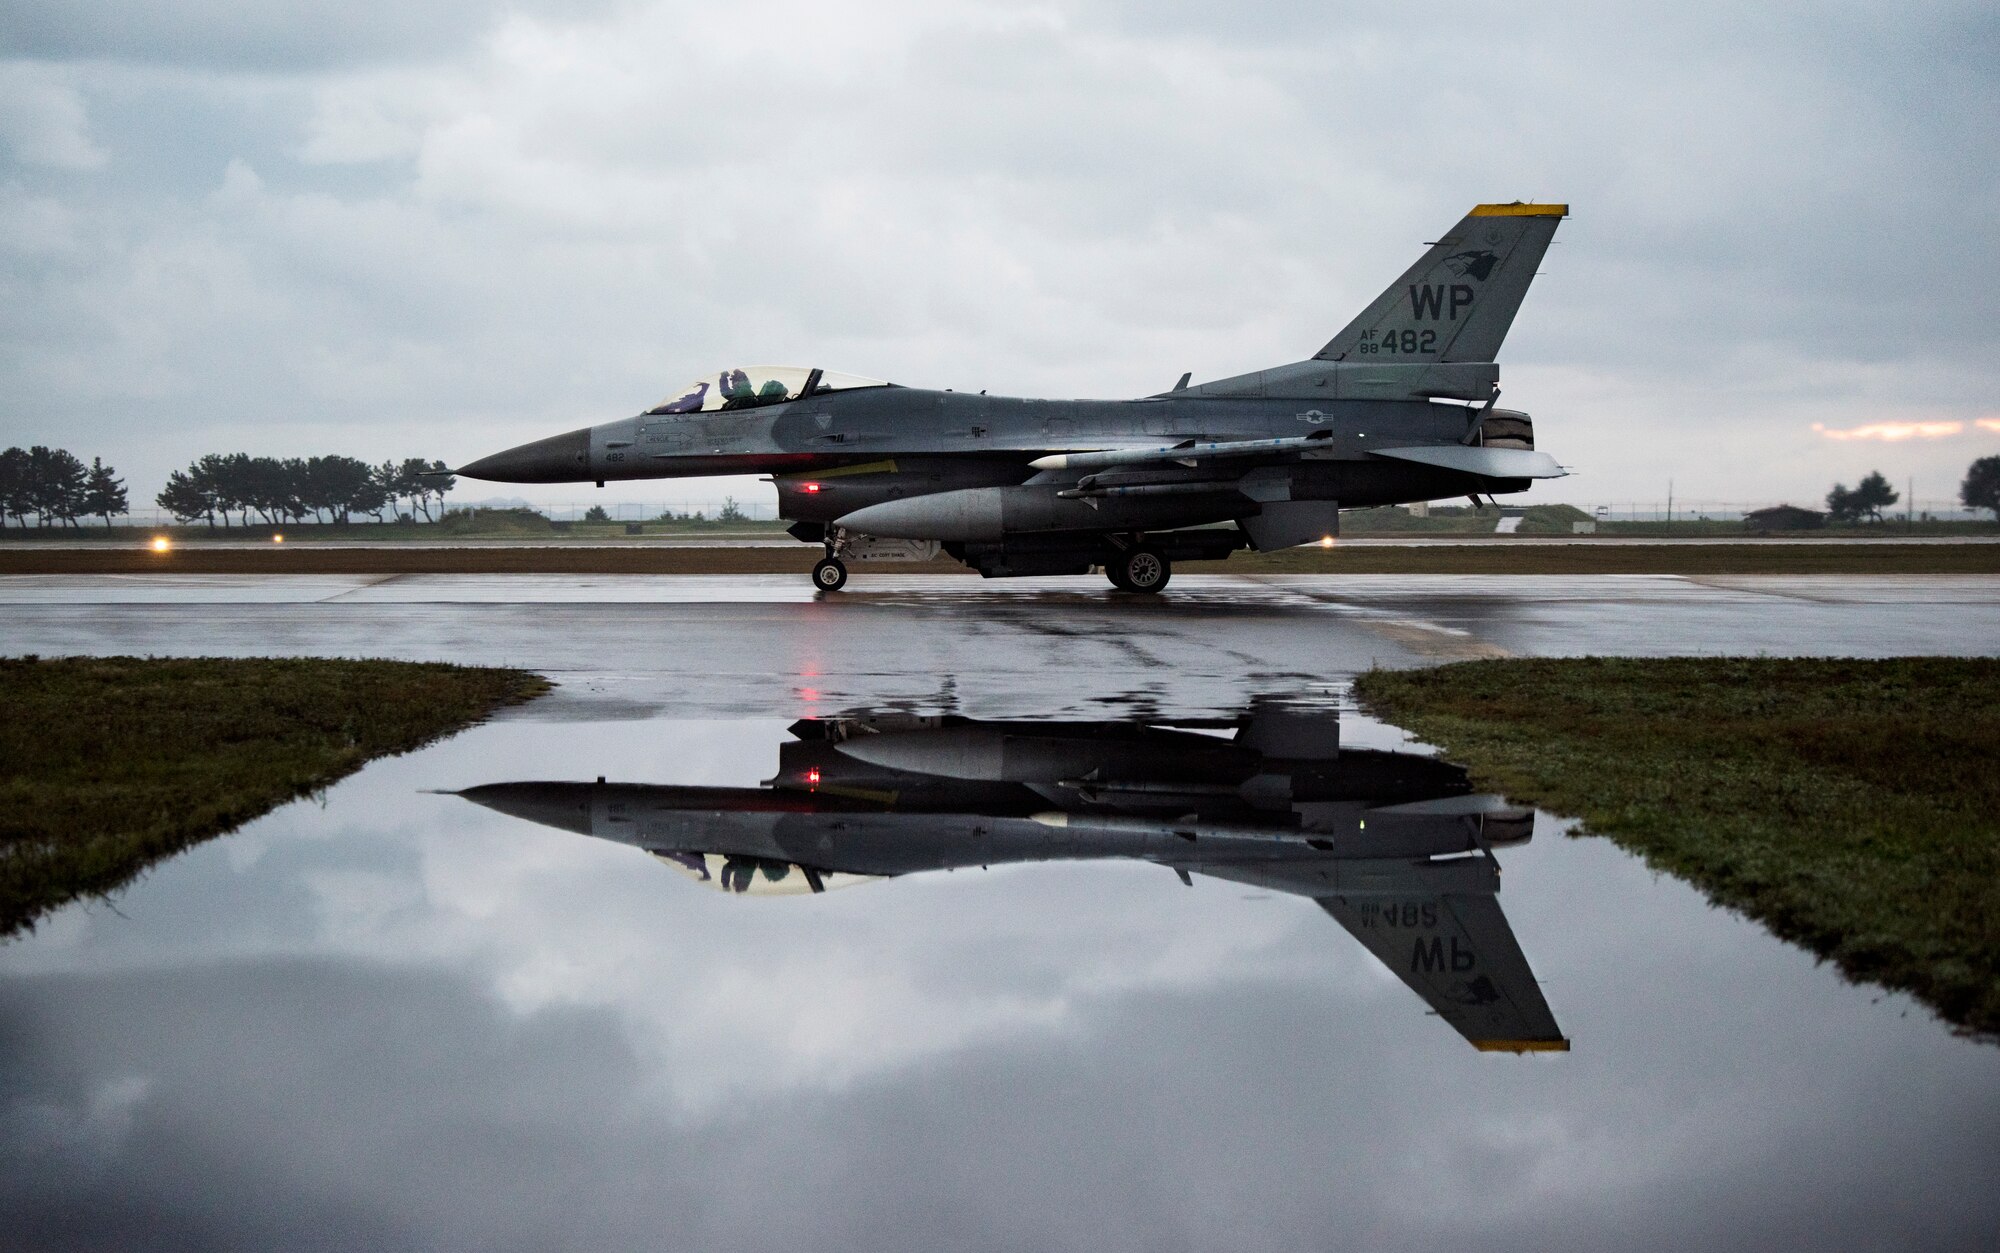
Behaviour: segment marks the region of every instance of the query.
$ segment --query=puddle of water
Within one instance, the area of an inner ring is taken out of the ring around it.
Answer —
[[[1391,729],[1318,701],[1185,713],[976,721],[922,706],[764,718],[499,721],[361,774],[158,868],[115,904],[71,907],[0,953],[0,1226],[27,1245],[332,1243],[541,1248],[561,1244],[721,1247],[1308,1245],[1630,1245],[1907,1244],[1989,1246],[2000,1227],[2000,1050],[1955,1038],[1906,1000],[1856,986],[1615,850],[1485,797]]]

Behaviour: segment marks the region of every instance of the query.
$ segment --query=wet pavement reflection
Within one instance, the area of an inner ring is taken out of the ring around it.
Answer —
[[[972,716],[948,700],[733,716],[538,716],[531,707],[356,776],[159,867],[114,904],[76,904],[0,950],[0,1240],[21,1247],[1188,1247],[1990,1247],[2000,1235],[2000,1048],[1955,1037],[1906,999],[1843,983],[1832,971],[1601,842],[1472,789],[1464,773],[1322,692],[1287,690],[1221,707],[1078,716]]]

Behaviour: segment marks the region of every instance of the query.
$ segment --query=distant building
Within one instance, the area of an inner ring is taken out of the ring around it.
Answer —
[[[1824,527],[1827,517],[1826,513],[1785,504],[1747,512],[1742,517],[1747,529],[1761,531],[1811,529]]]

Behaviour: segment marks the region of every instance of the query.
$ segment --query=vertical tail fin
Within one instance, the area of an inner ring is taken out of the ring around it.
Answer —
[[[1316,355],[1316,360],[1400,364],[1493,362],[1567,205],[1518,203],[1477,205],[1452,231],[1433,244],[1425,254]]]

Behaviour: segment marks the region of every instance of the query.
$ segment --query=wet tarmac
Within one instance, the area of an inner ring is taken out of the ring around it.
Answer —
[[[1990,1248],[2000,1241],[2000,1047],[1954,1036],[1908,999],[1856,985],[1600,841],[1472,796],[1403,736],[1352,709],[1345,683],[1362,668],[1511,653],[2000,653],[2000,578],[1189,577],[1153,601],[1114,596],[1085,581],[858,576],[849,593],[820,600],[792,576],[0,579],[0,645],[6,652],[373,655],[519,664],[552,674],[558,692],[420,752],[385,761],[157,868],[111,904],[75,904],[0,951],[0,1232],[19,1247],[766,1248]],[[1398,839],[1418,841],[1450,884],[1406,882]],[[1481,1051],[1472,1041],[1503,1029],[1568,1051]],[[1419,919],[1414,947],[1381,938],[1397,917]],[[1460,922],[1461,933],[1422,920],[1426,901]]]
[[[1120,596],[1094,578],[1004,580],[859,574],[843,594],[818,595],[801,576],[20,576],[0,579],[1,646],[14,653],[375,656],[528,666],[563,683],[546,716],[581,705],[645,715],[788,711],[796,702],[926,700],[947,689],[989,715],[1015,708],[1043,716],[1124,703],[1188,714],[1232,706],[1263,691],[1332,684],[1373,666],[1398,667],[1488,656],[1605,654],[2000,655],[2000,576],[1182,576],[1158,599]]]

